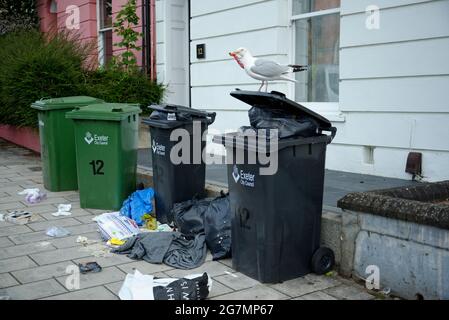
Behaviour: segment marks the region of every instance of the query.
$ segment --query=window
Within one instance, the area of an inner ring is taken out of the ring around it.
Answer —
[[[98,41],[99,61],[100,65],[104,65],[108,63],[112,57],[113,46],[112,39],[112,0],[97,0],[98,24]]]
[[[295,100],[300,102],[327,103],[325,107],[320,111],[332,111],[328,103],[334,103],[335,107],[334,111],[338,111],[339,91],[339,49],[340,27],[340,0],[292,0],[292,15],[291,19],[293,24],[294,42],[294,60],[295,64],[309,65],[309,72],[304,72],[296,73],[295,96]]]

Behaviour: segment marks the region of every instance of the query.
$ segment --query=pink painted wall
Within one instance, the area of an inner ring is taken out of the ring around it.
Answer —
[[[36,152],[40,153],[40,142],[39,133],[37,129],[29,128],[25,127],[21,128],[18,128],[14,126],[0,124],[0,137],[17,145],[19,145]]]
[[[66,25],[66,21],[70,14],[71,13],[66,13],[66,8],[71,5],[75,5],[79,7],[80,11],[80,29],[75,31],[80,35],[82,40],[94,42],[95,46],[95,52],[92,53],[92,60],[97,61],[98,59],[98,50],[96,46],[98,39],[96,4],[96,0],[57,0],[58,13],[50,13],[50,6],[51,0],[38,0],[38,13],[41,20],[41,32],[50,32],[55,29],[60,30],[67,30]],[[125,4],[127,0],[112,0],[112,5],[113,21],[123,5]],[[142,14],[142,0],[137,0],[137,13],[141,22]],[[135,54],[139,66],[142,65],[142,51],[136,51]],[[116,55],[120,53],[124,49],[119,49],[117,46],[113,45],[113,54]],[[120,38],[113,32],[112,40],[114,44],[120,41]],[[137,32],[142,32],[142,25],[140,22],[139,25],[134,28]],[[137,45],[142,47],[142,41],[140,38]],[[154,9],[154,0],[152,0],[152,4]],[[155,32],[153,32],[153,37],[155,36]]]

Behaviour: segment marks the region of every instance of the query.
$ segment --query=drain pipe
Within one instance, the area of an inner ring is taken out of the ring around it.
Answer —
[[[146,4],[148,0],[141,0],[141,19],[142,31],[142,35],[141,40],[142,38],[141,49],[142,47],[141,54],[141,65],[142,71],[146,74],[148,74],[147,70],[146,59],[147,44],[146,39],[146,25],[147,21],[146,12]]]

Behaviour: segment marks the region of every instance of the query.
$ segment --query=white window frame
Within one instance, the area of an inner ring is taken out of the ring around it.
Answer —
[[[101,15],[100,4],[101,0],[97,0],[96,3],[97,28],[98,58],[98,62],[100,66],[104,66],[105,62],[104,47],[105,45],[104,40],[103,33],[107,31],[112,31],[114,27],[101,28],[101,21],[102,17],[99,15]]]
[[[295,59],[296,55],[295,48],[296,35],[295,28],[295,22],[299,20],[303,20],[311,18],[339,13],[341,12],[341,7],[317,11],[312,12],[303,14],[293,15],[293,0],[288,0],[289,13],[289,17],[290,45],[290,64],[296,64]],[[324,116],[333,122],[344,122],[345,118],[340,111],[339,102],[311,102],[297,101],[297,102],[314,111]],[[289,90],[294,98],[295,99],[296,92],[295,87],[296,83],[291,82],[289,85]]]

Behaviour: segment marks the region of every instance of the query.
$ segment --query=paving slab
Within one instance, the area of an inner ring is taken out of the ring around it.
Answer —
[[[19,283],[11,274],[7,273],[2,273],[4,274],[0,274],[0,289],[10,287],[12,286],[19,285]]]
[[[338,299],[345,300],[371,300],[375,298],[374,296],[370,294],[362,287],[356,286],[342,285],[337,287],[331,288],[324,290],[324,292]]]
[[[46,228],[55,227],[64,227],[80,225],[83,224],[77,220],[73,218],[66,218],[57,220],[41,222],[30,223],[26,225],[34,231],[42,231],[48,229]]]
[[[4,202],[0,203],[0,210],[13,210],[22,209],[26,207],[23,203],[15,201],[11,201],[13,202]]]
[[[210,276],[213,277],[224,274],[227,272],[233,272],[232,269],[218,262],[214,261],[210,261],[203,264],[203,265],[197,268],[188,270],[175,269],[164,272],[171,277],[181,278],[186,275],[193,274],[201,274],[205,272]]]
[[[7,226],[0,228],[0,237],[17,235],[27,233],[33,231],[25,225],[10,225],[8,226]],[[5,222],[0,222],[3,223]]]
[[[48,265],[35,267],[22,270],[16,271],[11,272],[14,277],[23,284],[57,277],[67,275],[70,269],[66,269],[70,266],[77,266],[71,261],[66,261],[64,262],[56,263]]]
[[[54,240],[50,240],[50,241],[55,247],[59,249],[62,248],[75,247],[79,247],[83,245],[82,243],[76,242],[77,238],[81,235],[72,235],[67,237],[59,238],[54,238]],[[88,233],[82,234],[83,237],[85,237],[90,241],[95,241],[99,242],[101,241],[101,237],[99,232],[92,232]]]
[[[48,297],[41,300],[118,300],[117,296],[116,296],[110,291],[106,288],[102,286],[98,286],[93,288],[85,289],[54,296]]]
[[[126,274],[120,270],[115,267],[109,267],[107,268],[103,268],[101,272],[96,273],[80,274],[79,290],[97,286],[111,283],[126,279],[125,278]],[[66,280],[69,276],[57,277],[58,282],[64,286],[65,286]]]
[[[261,284],[260,282],[249,277],[241,273],[237,272],[238,273],[232,273],[214,277],[214,279],[227,286],[235,290],[241,290],[253,287]]]
[[[280,300],[289,299],[289,296],[277,291],[272,288],[262,285],[257,285],[257,286],[244,290],[222,295],[212,298],[214,300]]]
[[[111,256],[101,257],[88,257],[72,260],[76,263],[82,263],[84,264],[88,262],[92,262],[94,261],[98,263],[101,267],[106,268],[104,267],[117,266],[119,269],[124,270],[119,266],[122,265],[127,264],[134,261],[124,255],[120,255],[112,254]]]
[[[83,216],[88,216],[92,217],[91,213],[83,209],[72,209],[70,212],[72,213],[68,216],[54,216],[53,213],[57,212],[57,211],[56,207],[53,207],[52,211],[48,211],[47,213],[42,213],[41,216],[47,220],[50,221],[64,219],[69,217],[72,218],[77,218]]]
[[[329,288],[334,287],[340,284],[339,281],[331,277],[322,276],[320,277],[310,274],[303,277],[290,280],[277,284],[271,285],[269,286],[291,297],[296,297],[300,296],[317,291],[323,290]]]
[[[25,300],[38,299],[54,295],[60,294],[66,292],[65,288],[59,283],[53,279],[48,279],[50,280],[45,280],[22,285],[8,288],[5,289],[5,293],[13,300]]]
[[[93,223],[95,221],[91,220],[96,216],[90,213],[88,215],[78,216],[76,217],[76,221],[77,220],[82,223],[85,224]],[[87,210],[86,212],[88,212]]]
[[[81,247],[75,247],[71,248],[67,248],[54,250],[35,254],[31,254],[30,257],[40,265],[46,265],[58,262],[70,260],[84,257],[91,256],[91,253],[86,250],[81,250]]]
[[[0,240],[0,248],[8,247],[14,245],[14,243],[7,237],[1,237]]]
[[[136,269],[140,272],[144,274],[147,274],[152,275],[159,272],[166,272],[164,271],[174,270],[173,268],[164,264],[155,264],[149,263],[145,261],[135,261],[133,262],[119,265],[117,267],[126,273],[133,273]]]
[[[295,298],[292,300],[337,300],[336,298],[326,293],[321,291],[317,291],[300,297]]]
[[[41,242],[36,242],[22,245],[18,245],[10,247],[4,248],[0,251],[0,259],[5,259],[14,257],[23,256],[34,253],[48,251],[56,249],[50,242],[43,241]]]
[[[213,279],[212,280],[212,287],[210,292],[207,298],[209,299],[220,296],[226,294],[231,293],[234,291],[232,289]]]

